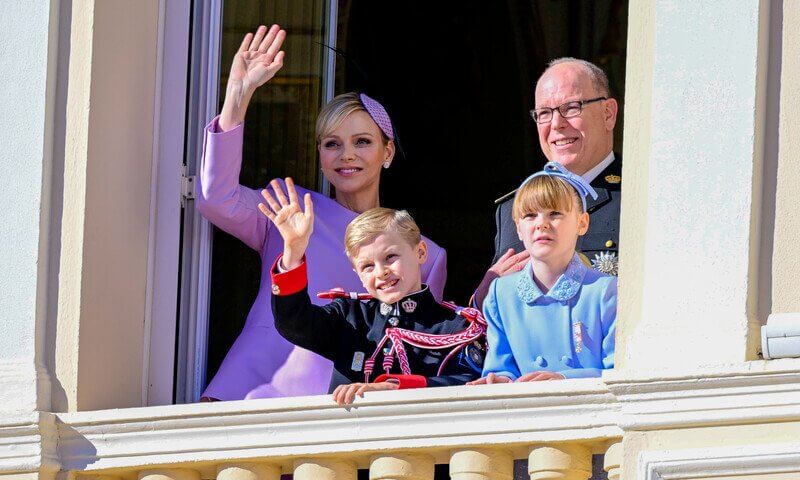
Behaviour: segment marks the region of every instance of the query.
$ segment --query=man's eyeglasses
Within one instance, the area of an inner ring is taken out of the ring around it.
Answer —
[[[530,114],[536,123],[549,123],[552,119],[554,110],[555,112],[557,109],[562,118],[569,118],[579,116],[582,112],[583,106],[592,103],[608,99],[608,97],[598,97],[589,100],[573,101],[565,103],[555,108],[544,107],[530,110]]]

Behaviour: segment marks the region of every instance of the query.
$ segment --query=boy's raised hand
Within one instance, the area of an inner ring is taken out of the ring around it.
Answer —
[[[304,211],[300,206],[296,190],[292,178],[285,178],[287,195],[284,193],[279,182],[275,179],[271,183],[275,197],[267,189],[263,189],[261,193],[267,204],[259,203],[258,207],[264,215],[270,219],[278,230],[284,241],[284,252],[282,260],[283,267],[290,270],[299,266],[304,255],[313,229],[314,217],[313,206],[310,194],[306,193],[304,197]]]

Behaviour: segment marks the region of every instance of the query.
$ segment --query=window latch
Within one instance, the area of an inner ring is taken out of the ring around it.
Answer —
[[[195,199],[195,185],[196,175],[187,175],[187,168],[185,164],[181,168],[181,206],[185,207],[187,202]]]

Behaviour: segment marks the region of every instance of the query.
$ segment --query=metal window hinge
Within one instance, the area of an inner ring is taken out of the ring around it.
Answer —
[[[187,175],[187,169],[186,165],[183,165],[181,171],[181,205],[185,206],[187,201],[195,199],[195,184],[196,176],[192,175]]]

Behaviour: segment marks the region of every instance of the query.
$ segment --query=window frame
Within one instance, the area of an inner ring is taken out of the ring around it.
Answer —
[[[147,406],[198,402],[206,384],[211,263],[214,227],[196,211],[193,196],[194,182],[202,157],[205,125],[217,114],[220,89],[223,0],[162,0],[159,22],[159,93],[155,101],[159,108],[156,124],[159,136],[153,147],[158,163],[153,168],[151,198],[150,253],[148,257],[148,280],[145,321],[145,343],[143,363],[142,404]],[[334,96],[336,52],[330,50],[324,55],[322,100],[325,104]],[[335,48],[337,31],[337,0],[326,0],[324,25],[326,42]],[[330,187],[321,175],[321,192],[328,195]],[[179,158],[180,162],[165,160]]]

